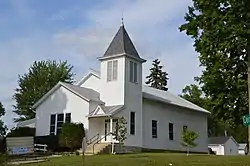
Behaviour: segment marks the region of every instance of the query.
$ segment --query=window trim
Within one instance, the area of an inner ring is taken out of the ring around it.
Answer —
[[[135,135],[136,131],[136,113],[132,111],[130,113],[130,135]],[[132,113],[133,115],[133,120],[132,117]]]
[[[152,120],[151,123],[151,130],[152,128],[151,132],[152,138],[158,138],[158,121],[156,120]],[[154,125],[155,123],[155,127]],[[154,133],[155,131],[155,135]]]

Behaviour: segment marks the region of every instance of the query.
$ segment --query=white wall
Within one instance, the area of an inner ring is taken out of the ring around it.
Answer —
[[[211,151],[214,151],[216,155],[224,155],[224,145],[209,145],[207,146],[213,150]]]
[[[100,78],[96,77],[95,75],[91,74],[86,81],[82,84],[79,86],[92,89],[98,92],[100,92]]]
[[[125,144],[132,146],[137,146],[142,147],[143,137],[142,116],[143,118],[142,111],[142,66],[141,62],[136,61],[131,59],[131,58],[126,57],[125,60],[125,88],[125,105],[126,109],[121,112],[120,112],[119,116],[123,116],[127,119],[128,131],[127,129],[128,135],[127,133],[128,136],[127,141],[126,139]],[[130,61],[137,63],[137,83],[134,83],[130,82]],[[131,135],[130,132],[130,112],[135,112],[135,135]]]
[[[202,113],[195,111],[184,110],[186,108],[181,108],[165,104],[144,99],[143,102],[143,132],[144,130],[143,139],[143,146],[146,148],[157,149],[180,150],[186,150],[180,145],[181,141],[181,134],[183,129],[183,125],[187,125],[189,129],[194,131],[198,133],[199,137],[195,142],[199,145],[192,151],[203,152],[207,152],[208,145],[207,144],[207,114]],[[157,128],[158,138],[152,138],[152,120],[157,120],[158,122]],[[169,127],[169,123],[174,123],[174,140],[169,140],[169,134],[168,136]]]
[[[238,147],[236,143],[231,139],[232,138],[228,139],[228,140],[224,145],[224,155],[238,155]]]
[[[238,152],[239,155],[245,155],[245,150],[239,149]]]
[[[118,60],[118,65],[117,80],[113,81],[107,81],[107,64],[109,60],[105,60],[101,61],[101,68],[100,73],[101,71],[101,75],[100,86],[101,84],[100,91],[100,99],[105,102],[106,107],[107,106],[118,105],[123,105],[124,103],[124,81],[125,83],[124,76],[125,72],[124,68],[125,64],[125,57],[118,57],[120,58],[111,59],[112,61],[114,60]]]
[[[50,116],[51,114],[64,113],[71,113],[71,121],[74,122],[80,122],[84,124],[84,127],[88,129],[88,120],[85,116],[89,113],[89,103],[76,95],[72,93],[63,87],[60,87],[51,95],[39,105],[36,109],[36,136],[40,136],[49,135],[50,125]]]

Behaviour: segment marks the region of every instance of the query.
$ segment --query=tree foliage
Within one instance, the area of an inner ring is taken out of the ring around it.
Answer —
[[[62,125],[62,129],[61,132],[59,136],[59,141],[61,146],[66,147],[72,150],[80,149],[82,146],[82,140],[85,134],[84,127],[82,123],[78,124],[74,123],[65,123]]]
[[[183,131],[182,134],[182,140],[181,144],[182,146],[187,148],[187,155],[189,152],[189,150],[197,146],[197,142],[196,144],[195,141],[199,136],[196,132],[189,130],[188,131],[187,129]]]
[[[127,123],[126,119],[123,117],[122,117],[118,119],[117,129],[118,131],[116,137],[116,139],[120,142],[118,143],[123,144],[127,137],[126,138],[127,130],[127,126],[126,128]]]
[[[250,0],[218,0],[214,1],[198,0],[193,0],[192,6],[189,6],[185,17],[186,23],[180,26],[180,30],[185,32],[194,39],[194,45],[195,49],[199,54],[199,58],[201,65],[204,69],[202,75],[198,79],[204,93],[210,97],[212,105],[212,114],[217,117],[217,119],[228,124],[234,131],[239,130],[242,125],[242,116],[248,113],[248,97],[247,88],[248,60],[250,56]]]
[[[185,99],[203,108],[208,110],[209,112],[210,110],[210,101],[208,97],[206,97],[202,91],[202,90],[199,86],[195,84],[190,84],[192,85],[188,85],[182,90],[182,94],[180,96]]]
[[[7,130],[7,126],[5,125],[4,124],[3,120],[1,119],[5,114],[5,109],[0,101],[0,136],[4,136],[5,135]]]
[[[20,117],[14,120],[17,121],[15,122],[31,119],[35,117],[35,113],[32,107],[37,101],[51,89],[60,81],[68,83],[72,83],[74,74],[73,75],[72,70],[73,66],[67,64],[67,61],[60,61],[60,62],[48,60],[46,61],[36,61],[32,64],[27,73],[23,75],[18,77],[18,85],[19,87],[15,89],[15,93],[13,97],[16,101],[16,105],[14,105],[14,112]]]
[[[149,79],[145,82],[148,86],[149,85],[154,88],[159,89],[166,91],[168,90],[167,86],[167,82],[169,78],[168,77],[168,73],[164,71],[163,72],[163,67],[164,66],[160,65],[160,61],[159,59],[155,59],[152,63],[152,68],[150,70],[150,75],[145,78]]]
[[[195,84],[193,84],[186,86],[182,91],[182,95],[180,95],[180,96],[189,101],[209,111],[211,111],[213,107],[211,103],[211,101],[209,97],[205,96],[205,95],[202,90],[199,86]],[[212,112],[208,117],[208,136],[224,136],[225,132],[225,130],[228,134],[232,134],[233,132],[228,124],[218,119],[217,118]]]

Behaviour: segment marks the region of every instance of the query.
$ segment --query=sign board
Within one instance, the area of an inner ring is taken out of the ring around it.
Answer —
[[[7,147],[7,151],[9,155],[18,155],[34,153],[34,138],[32,137],[7,137],[6,139]]]
[[[246,115],[244,116],[243,117],[243,125],[245,126],[249,126],[250,124],[250,115]]]

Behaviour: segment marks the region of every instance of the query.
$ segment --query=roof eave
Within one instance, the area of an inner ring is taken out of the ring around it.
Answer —
[[[30,108],[34,109],[37,108],[46,98],[58,88],[63,85],[61,84],[60,80],[57,84],[44,95]]]
[[[208,110],[207,112],[191,108],[179,105],[180,104],[171,103],[171,101],[169,102],[165,99],[156,99],[150,98],[144,95],[143,94],[143,98],[154,101],[156,101],[171,105],[176,106],[183,108],[184,108],[196,111],[203,113],[211,114]],[[152,95],[145,92],[143,92],[145,94],[150,95]],[[157,97],[156,95],[155,97]]]
[[[107,60],[115,58],[118,58],[123,56],[127,56],[132,59],[136,60],[142,63],[144,63],[148,60],[143,59],[139,57],[135,57],[129,54],[125,53],[121,53],[121,54],[112,55],[108,56],[98,57],[97,59],[100,61]]]

